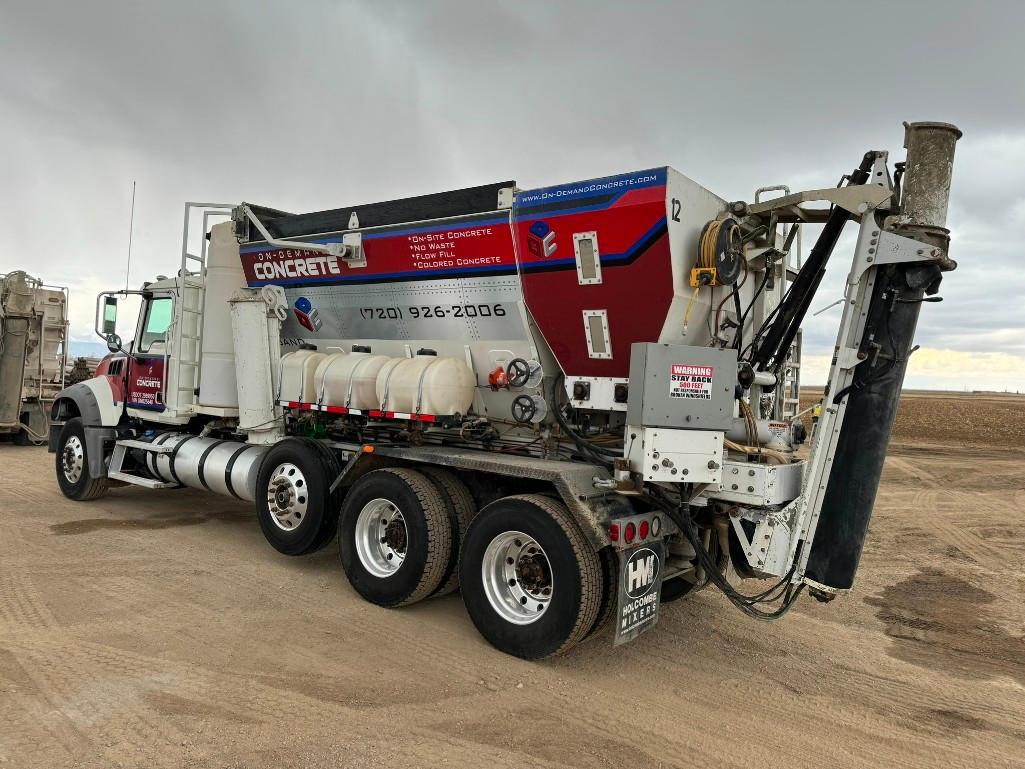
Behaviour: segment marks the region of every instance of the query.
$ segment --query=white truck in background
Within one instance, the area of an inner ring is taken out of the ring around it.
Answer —
[[[67,364],[68,292],[66,288],[50,286],[22,271],[0,275],[0,436],[10,436],[18,444],[43,443],[47,439],[49,416],[53,401],[64,386],[65,369]]]
[[[394,608],[459,589],[474,626],[499,650],[531,660],[558,654],[613,622],[617,644],[632,639],[656,623],[660,604],[714,584],[741,612],[760,619],[781,618],[805,589],[823,602],[853,588],[920,308],[937,292],[943,273],[953,269],[945,225],[957,128],[943,123],[906,123],[907,161],[890,168],[886,151],[868,151],[838,187],[791,193],[787,188],[762,188],[751,202],[728,202],[668,166],[530,190],[507,183],[297,215],[255,205],[187,204],[178,275],[98,297],[96,329],[113,353],[90,380],[68,387],[54,401],[50,438],[59,488],[72,500],[93,500],[117,483],[157,489],[196,488],[252,502],[265,538],[279,553],[301,556],[336,540],[348,583],[367,601]],[[795,452],[800,328],[845,224],[858,222],[835,353],[809,460]],[[126,344],[115,334],[118,299],[129,293],[143,299],[134,341]],[[799,259],[800,229],[810,222],[824,225],[806,260]],[[746,594],[729,576],[773,580]],[[189,246],[197,211],[202,214],[201,247]]]

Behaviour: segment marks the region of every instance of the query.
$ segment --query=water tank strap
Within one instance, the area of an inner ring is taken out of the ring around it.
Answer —
[[[417,398],[414,413],[419,415],[421,411],[424,379],[427,372],[430,368],[441,360],[437,358],[423,368],[418,381],[417,392]]]
[[[386,411],[390,395],[390,381],[395,370],[397,369],[398,365],[396,364],[390,369],[386,378],[383,396],[380,406],[381,411]]]
[[[350,372],[346,396],[344,404],[345,408],[349,408],[351,404],[353,385],[355,378],[361,367],[367,364],[372,359],[369,356],[359,361],[358,361]]]
[[[326,388],[327,378],[331,368],[340,360],[344,357],[340,354],[338,357],[331,361],[325,369],[319,394],[318,396],[317,405],[323,405]]]

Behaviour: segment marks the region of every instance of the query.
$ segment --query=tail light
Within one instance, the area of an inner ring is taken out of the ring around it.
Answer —
[[[635,540],[637,531],[635,524],[631,521],[626,524],[624,535],[624,541],[628,544],[632,543]]]

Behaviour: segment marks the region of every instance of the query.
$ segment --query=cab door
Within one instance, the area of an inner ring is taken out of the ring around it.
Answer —
[[[174,314],[174,298],[172,294],[155,294],[147,299],[140,315],[141,319],[129,361],[126,401],[127,408],[151,412],[165,412],[168,336]]]

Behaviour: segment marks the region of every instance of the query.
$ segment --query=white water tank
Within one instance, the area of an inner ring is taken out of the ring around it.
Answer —
[[[239,289],[247,286],[240,259],[238,243],[234,235],[231,222],[225,222],[211,227],[208,248],[202,322],[202,347],[198,402],[203,406],[222,408],[238,408],[235,363],[235,351],[228,300]]]
[[[314,377],[315,387],[318,394],[318,403],[329,406],[339,406],[359,410],[375,410],[380,408],[376,387],[378,375],[383,366],[392,360],[400,361],[405,359],[393,359],[388,356],[359,352],[328,355],[319,365]]]
[[[308,349],[301,349],[281,356],[280,369],[280,377],[279,400],[292,402],[307,403],[316,403],[318,394],[315,385],[315,373],[318,366],[327,356],[323,353]]]
[[[385,364],[379,373],[377,383],[377,394],[381,401],[381,410],[407,413],[442,415],[466,414],[472,404],[476,385],[476,377],[465,362],[457,358],[418,353],[415,357],[403,359]]]

